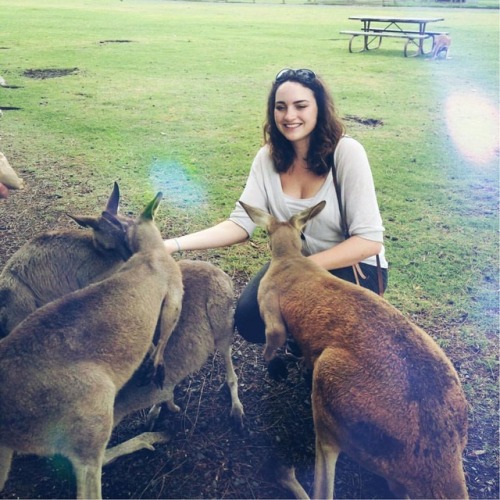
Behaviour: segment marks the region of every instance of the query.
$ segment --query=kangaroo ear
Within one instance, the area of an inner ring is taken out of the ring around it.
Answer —
[[[263,228],[266,229],[274,218],[271,215],[260,209],[249,205],[245,203],[240,200],[239,202],[254,223]]]
[[[292,217],[290,221],[300,232],[303,228],[310,219],[314,217],[322,211],[326,205],[326,201],[322,201],[314,206],[304,210],[296,214]]]
[[[105,211],[115,215],[117,215],[119,206],[120,195],[119,186],[117,182],[115,181],[113,189],[106,206]]]
[[[133,253],[129,246],[127,236],[127,230],[129,226],[128,222],[120,220],[115,215],[108,212],[103,212],[101,217],[99,220],[99,229],[94,231],[94,241],[97,246],[107,250],[113,250],[119,254],[123,259],[125,261],[129,259]]]
[[[89,227],[93,229],[97,229],[99,225],[99,221],[96,217],[82,216],[77,216],[66,213],[66,215],[72,219],[79,225],[83,227]]]
[[[116,229],[118,229],[122,232],[125,233],[127,229],[126,225],[121,222],[117,217],[117,216],[112,213],[105,211],[103,211],[101,217],[101,223],[103,222],[108,224]],[[101,228],[102,230],[102,225]]]
[[[163,197],[163,193],[162,192],[158,192],[154,199],[147,205],[140,217],[143,219],[148,220],[154,220],[154,217],[161,201]]]
[[[116,180],[111,194],[106,204],[105,213],[117,215],[118,211],[120,195],[119,186]],[[77,216],[67,213],[66,215],[73,219],[76,223],[83,227],[89,227],[93,229],[98,229],[99,225],[99,220],[97,217],[81,216]]]

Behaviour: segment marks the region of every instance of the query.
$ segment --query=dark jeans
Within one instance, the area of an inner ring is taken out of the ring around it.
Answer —
[[[270,264],[268,262],[249,282],[239,298],[236,308],[235,315],[235,319],[236,327],[239,333],[245,340],[255,343],[265,343],[265,325],[260,315],[257,298],[257,292],[259,287],[260,281],[265,274]],[[378,282],[377,267],[362,263],[361,262],[360,267],[367,279],[360,279],[360,283],[363,287],[378,293]],[[330,273],[346,281],[356,283],[352,267],[347,267],[329,271]],[[387,269],[382,269],[383,284],[384,292],[387,286],[388,276]]]

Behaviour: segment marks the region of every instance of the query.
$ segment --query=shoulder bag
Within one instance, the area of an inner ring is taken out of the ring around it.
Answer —
[[[332,153],[332,173],[333,181],[337,197],[341,222],[341,228],[343,233],[344,239],[348,239],[350,236],[349,231],[345,217],[342,203],[340,187],[337,180],[337,175],[334,157]],[[383,297],[384,291],[381,264],[379,254],[376,255],[378,288],[378,294]],[[355,278],[357,284],[360,285],[359,279],[366,279],[366,277],[363,273],[359,264],[352,265]]]

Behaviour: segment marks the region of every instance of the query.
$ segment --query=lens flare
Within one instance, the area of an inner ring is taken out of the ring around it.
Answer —
[[[191,208],[195,208],[203,205],[207,202],[207,197],[205,188],[189,177],[184,166],[178,162],[171,160],[157,160],[151,165],[150,178],[156,190],[164,192],[166,198],[170,202],[180,207]]]
[[[498,106],[486,97],[473,92],[462,92],[452,93],[447,99],[445,109],[448,131],[457,149],[463,157],[476,164],[487,164],[499,156],[499,115]]]

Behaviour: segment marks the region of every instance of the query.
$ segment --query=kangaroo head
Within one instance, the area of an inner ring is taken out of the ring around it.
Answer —
[[[148,204],[134,223],[125,228],[128,248],[133,253],[157,246],[163,247],[163,242],[161,234],[154,221],[154,217],[158,208],[163,195],[160,191]],[[110,219],[114,219],[115,223],[122,224],[122,222],[119,218],[111,216],[106,216]]]
[[[309,220],[321,212],[326,205],[326,201],[322,201],[315,205],[299,212],[293,216],[286,222],[280,222],[273,216],[260,209],[251,206],[241,201],[239,202],[254,223],[266,230],[270,238],[273,254],[280,254],[285,251],[296,250],[300,250],[302,246],[301,241],[301,234],[303,229]]]
[[[66,214],[78,224],[83,227],[91,228],[93,232],[93,241],[97,250],[106,251],[116,251],[125,261],[132,255],[126,244],[126,227],[134,222],[132,219],[118,214],[120,195],[119,187],[117,182],[115,182],[112,192],[107,202],[104,212],[99,216],[83,216]],[[109,214],[120,220],[122,224],[111,223],[110,219],[104,216],[104,214]]]

